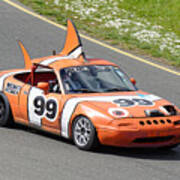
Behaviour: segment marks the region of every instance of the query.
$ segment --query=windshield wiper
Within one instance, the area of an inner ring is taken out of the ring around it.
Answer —
[[[132,91],[132,90],[124,88],[112,88],[104,90],[107,92],[120,91]]]

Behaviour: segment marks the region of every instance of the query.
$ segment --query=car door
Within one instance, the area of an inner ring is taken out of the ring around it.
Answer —
[[[28,117],[29,123],[42,127],[48,126],[46,127],[60,129],[59,118],[61,111],[61,104],[62,98],[61,94],[53,93],[48,93],[46,94],[43,90],[36,87],[32,87],[29,91],[28,96],[27,108],[28,112]]]
[[[33,79],[37,79],[36,80],[35,84],[26,84],[23,88],[19,97],[19,109],[21,113],[21,117],[24,121],[24,123],[36,126],[49,131],[57,130],[58,133],[60,130],[60,122],[59,118],[61,113],[62,105],[62,94],[59,92],[61,91],[57,92],[48,91],[41,86],[43,83],[48,86],[49,82],[49,81],[53,81],[55,80],[51,78],[58,78],[55,76],[53,76],[44,71],[45,72],[35,73]]]

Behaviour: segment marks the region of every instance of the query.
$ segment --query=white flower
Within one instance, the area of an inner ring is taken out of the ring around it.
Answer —
[[[59,5],[59,0],[54,0],[54,4]]]

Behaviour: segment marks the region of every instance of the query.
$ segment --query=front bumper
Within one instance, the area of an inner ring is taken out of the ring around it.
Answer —
[[[180,143],[180,115],[176,116],[162,117],[136,118],[131,118],[127,119],[115,120],[110,124],[107,126],[101,127],[97,129],[98,137],[101,144],[108,145],[123,147],[158,147],[169,146]]]

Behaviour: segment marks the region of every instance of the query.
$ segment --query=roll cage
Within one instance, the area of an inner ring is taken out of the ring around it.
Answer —
[[[32,86],[35,86],[36,84],[36,73],[35,75],[36,70],[40,67],[40,68],[44,68],[54,71],[54,69],[48,66],[43,65],[36,63],[35,62],[31,68],[31,72],[29,76],[27,77],[26,82],[27,84],[30,80]]]

